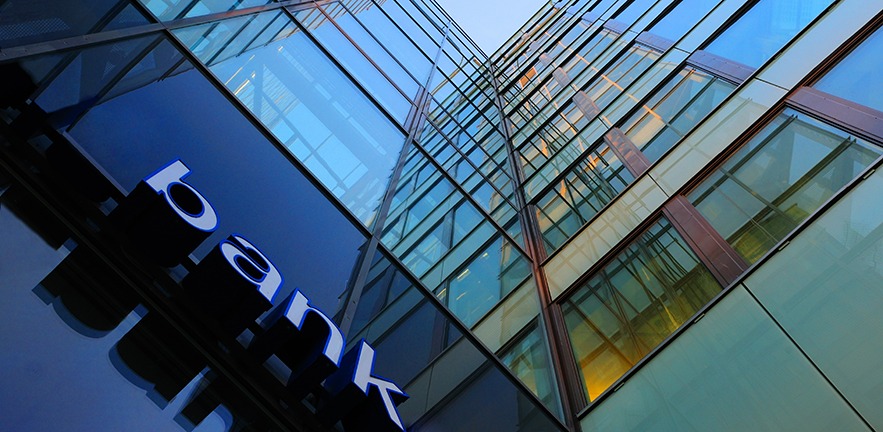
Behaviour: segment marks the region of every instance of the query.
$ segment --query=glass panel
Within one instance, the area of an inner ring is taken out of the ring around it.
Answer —
[[[274,0],[138,0],[159,19],[163,21],[178,19],[229,11],[251,7],[265,5],[270,3]]]
[[[0,304],[0,338],[3,344],[0,365],[4,371],[0,376],[0,426],[5,430],[132,430],[175,431],[194,430],[194,425],[181,413],[194,399],[199,387],[207,384],[201,371],[206,360],[191,348],[174,351],[158,347],[150,340],[158,338],[170,343],[180,342],[180,334],[175,338],[162,333],[167,324],[145,309],[132,288],[115,275],[115,271],[91,251],[69,239],[62,245],[51,245],[40,230],[46,228],[62,235],[66,231],[57,220],[20,186],[7,184],[0,193],[0,230],[3,234],[0,251],[0,284],[3,288],[3,300]],[[224,405],[231,401],[227,400],[198,425],[197,431],[227,431],[233,425],[234,417]],[[249,404],[246,397],[231,402]],[[253,422],[237,415],[236,421]],[[157,362],[159,350],[166,357]],[[144,366],[156,368],[146,372]],[[50,416],[45,410],[52,407]]]
[[[193,254],[202,258],[219,242],[232,233],[242,233],[271,258],[282,273],[297,278],[297,284],[321,309],[333,311],[338,302],[337,296],[347,282],[353,261],[364,238],[347,218],[272,144],[197,70],[164,38],[151,36],[95,46],[64,56],[60,63],[55,55],[27,59],[20,65],[44,91],[39,96],[31,95],[32,109],[48,111],[55,127],[63,128],[104,173],[124,191],[132,191],[140,180],[177,159],[182,160],[193,172],[189,181],[210,200],[220,217],[219,228]],[[106,76],[92,71],[108,71]]]
[[[682,37],[710,11],[719,3],[718,1],[702,0],[682,0],[676,7],[648,30],[648,32],[676,42]]]
[[[551,254],[630,184],[635,179],[606,144],[602,144],[588,155],[586,160],[582,161],[557,185],[538,201],[536,211],[538,222],[547,252]]]
[[[818,89],[834,95],[869,107],[883,112],[883,91],[868,91],[868,83],[880,82],[883,77],[883,70],[879,53],[883,52],[883,31],[878,30],[860,45],[813,86]]]
[[[353,76],[364,86],[367,92],[373,96],[395,117],[399,124],[404,125],[406,118],[412,107],[410,101],[406,99],[398,89],[392,85],[388,79],[348,40],[334,24],[323,17],[307,29],[343,66]],[[309,23],[305,18],[316,13],[316,9],[308,9],[295,14],[296,18],[306,27]]]
[[[0,3],[0,47],[6,48],[35,43],[134,26],[148,23],[147,19],[132,6],[128,0],[5,0]]]
[[[367,2],[363,0],[347,0],[341,1],[356,17],[377,39],[394,56],[407,68],[419,83],[425,82],[431,68],[431,63],[428,57],[386,16],[380,8],[371,6],[371,2]]]
[[[334,18],[336,24],[340,26],[348,37],[352,38],[356,45],[367,54],[367,56],[397,84],[410,99],[416,97],[419,87],[417,83],[405,68],[362,26],[350,12],[337,3],[331,3],[322,7]],[[365,2],[370,5],[370,2]]]
[[[414,427],[414,431],[457,431],[536,432],[559,431],[560,427],[543,414],[526,396],[516,391],[503,373],[493,368],[486,368],[477,375],[464,382],[457,397],[450,399],[429,417]],[[439,374],[432,382],[451,380],[447,376]]]
[[[358,88],[300,31],[284,30],[278,32],[285,37],[258,47],[244,49],[250,54],[220,60],[204,45],[243,45],[235,29],[252,25],[250,20],[272,22],[266,18],[243,17],[236,19],[176,31],[176,35],[203,60],[207,62],[212,71],[269,130],[357,217],[367,226],[371,226],[404,142],[404,136]],[[260,15],[274,17],[279,11]]]
[[[507,240],[498,237],[476,257],[462,268],[454,277],[447,281],[446,286],[438,292],[439,297],[445,300],[451,312],[468,326],[473,325],[489,311],[504,297],[518,286],[530,273],[530,265],[526,258]]]
[[[789,42],[799,32],[831,4],[832,0],[808,0],[797,2],[774,0],[761,0],[705,48],[705,50],[734,61],[753,67],[758,68]]]
[[[613,19],[629,25],[633,24],[636,20],[649,10],[657,0],[634,0],[623,10],[614,15]]]
[[[602,269],[563,304],[562,308],[576,362],[580,369],[588,399],[594,400],[628,370],[691,317],[712,298],[720,292],[721,288],[669,222],[664,217]]]
[[[651,163],[659,159],[713,110],[735,89],[733,85],[714,76],[688,66],[679,72],[630,118],[623,124],[622,128],[630,139],[645,155]]]
[[[883,395],[879,390],[883,384],[883,358],[878,354],[883,348],[880,332],[883,327],[883,260],[883,200],[880,193],[883,188],[883,174],[878,170],[803,231],[784,249],[775,255],[746,280],[745,284],[829,379],[875,428],[883,428]]]
[[[476,425],[495,431],[558,431],[558,427],[546,413],[505,375],[502,370],[490,364],[484,353],[463,336],[451,320],[428,300],[426,291],[402,278],[398,286],[404,290],[397,297],[371,317],[360,333],[349,335],[351,340],[365,339],[376,347],[375,371],[377,375],[390,378],[401,385],[411,398],[397,408],[409,430],[449,430],[435,428],[454,420],[448,417],[453,414],[459,422],[457,430],[471,430]],[[388,258],[379,255],[374,258],[371,273],[383,278],[401,273]],[[475,410],[462,412],[464,400],[471,408],[473,400],[467,395],[474,393],[495,395],[492,404],[485,404],[478,414]],[[403,358],[403,347],[408,347]]]
[[[835,430],[862,431],[869,430],[842,399],[744,290],[740,288],[732,292],[718,304],[700,321],[690,328],[580,422],[584,430],[606,430],[630,432],[657,431],[712,431],[727,432],[788,430],[822,432]]]
[[[556,413],[560,411],[557,400],[557,391],[554,380],[554,375],[550,365],[548,349],[545,343],[541,329],[535,326],[519,341],[500,356],[500,360],[551,410]]]
[[[750,263],[755,262],[813,212],[835,192],[855,177],[880,155],[881,149],[838,129],[831,127],[791,110],[786,110],[698,187],[687,196],[721,235]]]

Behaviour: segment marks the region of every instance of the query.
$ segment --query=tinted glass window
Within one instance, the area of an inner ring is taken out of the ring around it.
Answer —
[[[305,166],[367,226],[371,226],[404,142],[404,134],[301,32],[280,12],[272,12],[179,30],[175,32],[237,97]],[[280,28],[275,23],[278,16],[282,16],[284,26]],[[262,35],[256,40],[253,34]]]
[[[698,187],[688,197],[721,235],[750,263],[755,262],[844,185],[854,178],[881,154],[881,149],[849,134],[787,109],[783,113]]]
[[[883,77],[880,54],[883,50],[883,31],[878,30],[852,52],[843,60],[814,85],[815,88],[840,97],[869,107],[883,112],[883,92],[878,90],[868,91],[868,83],[879,83]]]
[[[128,0],[67,0],[63,1],[47,0],[7,0],[0,3],[0,45],[4,48],[99,32],[119,29],[148,23],[147,19],[130,4]]]
[[[580,369],[589,401],[593,400],[694,314],[722,289],[669,222],[662,218],[564,303],[563,311],[576,362]]]
[[[674,77],[631,117],[624,124],[622,128],[626,135],[644,154],[651,163],[659,159],[713,110],[734,90],[735,86],[712,75],[689,67],[681,71]]]
[[[761,66],[832,3],[830,0],[807,0],[798,2],[781,0],[761,0],[711,43],[705,50],[734,61],[756,68]]]

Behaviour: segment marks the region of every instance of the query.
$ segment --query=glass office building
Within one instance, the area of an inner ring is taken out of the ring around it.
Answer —
[[[337,431],[628,431],[883,430],[883,234],[883,93],[878,84],[883,64],[883,2],[876,0],[568,0],[547,3],[490,57],[432,0],[0,0],[0,393],[0,430]]]

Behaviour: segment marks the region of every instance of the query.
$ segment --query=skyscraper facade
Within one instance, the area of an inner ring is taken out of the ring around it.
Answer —
[[[883,2],[875,0],[573,0],[547,3],[493,55],[487,56],[433,0],[0,0],[0,339],[1,429],[8,430],[284,430],[312,431],[883,430],[880,409],[883,285],[883,202],[878,168],[883,150],[883,93],[877,84],[883,49]]]

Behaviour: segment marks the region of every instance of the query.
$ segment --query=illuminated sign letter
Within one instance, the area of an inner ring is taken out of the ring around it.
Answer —
[[[244,278],[254,283],[257,289],[270,303],[283,283],[282,276],[274,265],[258,249],[245,239],[234,234],[229,240],[222,242],[219,246],[221,252],[231,266]]]
[[[169,206],[183,219],[195,228],[207,232],[212,232],[217,228],[218,218],[210,203],[197,191],[191,186],[182,180],[191,172],[180,160],[176,160],[144,180],[155,192],[164,197]]]
[[[176,266],[218,227],[218,217],[211,205],[201,194],[184,180],[191,172],[180,160],[176,160],[141,181],[123,203],[114,210],[110,216],[115,225],[121,229],[121,234],[128,239],[128,246],[138,250],[155,263],[167,267]]]
[[[295,290],[277,309],[272,312],[262,324],[266,329],[265,333],[259,336],[249,348],[258,358],[265,359],[274,353],[291,371],[287,384],[290,391],[297,397],[302,397],[314,390],[327,377],[337,370],[343,355],[345,340],[341,331],[327,315],[310,305],[309,301],[299,290]]]
[[[217,320],[226,334],[235,337],[241,333],[264,312],[271,308],[273,299],[283,282],[283,277],[272,262],[249,241],[239,235],[233,235],[219,243],[182,281],[187,296],[191,304]]]

